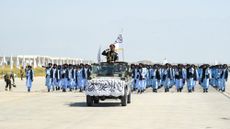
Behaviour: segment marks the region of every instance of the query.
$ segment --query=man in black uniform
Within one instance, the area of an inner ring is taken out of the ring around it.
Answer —
[[[107,49],[102,52],[102,55],[105,56],[106,56],[107,62],[110,62],[108,63],[113,62],[114,62],[118,60],[118,55],[115,51],[115,46],[116,45],[112,44],[110,45],[110,49]]]
[[[5,89],[7,92],[8,88],[8,86],[10,91],[11,89],[11,81],[10,76],[7,72],[4,77],[4,79],[6,83]]]
[[[10,74],[6,73],[6,75],[4,77],[5,83],[6,81],[5,91],[7,91],[9,87],[9,91],[11,91],[11,86],[16,87],[13,73],[12,71]],[[13,80],[13,85],[12,83]],[[11,80],[12,78],[12,82]]]

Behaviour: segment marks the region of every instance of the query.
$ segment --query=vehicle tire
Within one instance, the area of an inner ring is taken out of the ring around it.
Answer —
[[[99,99],[94,99],[94,103],[97,104],[99,104]]]
[[[121,102],[122,107],[123,106],[127,106],[127,91],[125,89],[125,93],[123,97],[122,95]]]
[[[127,99],[128,99],[127,102],[129,105],[131,102],[131,92],[130,92]]]
[[[91,96],[88,95],[86,96],[87,106],[92,106],[93,104],[93,100]]]

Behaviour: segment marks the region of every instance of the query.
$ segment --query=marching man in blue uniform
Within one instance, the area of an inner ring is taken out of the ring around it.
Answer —
[[[74,72],[72,64],[69,64],[68,71],[67,69],[68,75],[68,86],[71,92],[74,88],[75,83],[74,79],[75,77],[74,76]]]
[[[80,92],[83,92],[84,88],[84,84],[85,74],[83,64],[79,64],[81,65],[77,68],[77,77],[78,89],[80,89]]]
[[[32,70],[32,66],[28,65],[30,66],[27,66],[26,73],[26,84],[28,92],[30,92],[32,87],[32,83],[34,79],[34,71]]]
[[[46,80],[45,85],[47,86],[48,92],[50,92],[52,84],[52,82],[50,81],[52,81],[51,77],[51,73],[52,65],[50,62],[46,68]]]
[[[197,80],[197,76],[194,65],[190,65],[192,66],[188,66],[187,71],[187,82],[188,92],[191,93],[192,92],[194,88],[196,83],[194,82]]]
[[[135,74],[135,77],[134,75],[135,81],[135,87],[134,85],[135,89],[133,90],[139,90],[140,82],[140,76],[141,76],[139,71],[139,67],[141,66],[137,65],[135,67],[135,72],[134,70]]]
[[[74,64],[72,73],[73,81],[73,89],[76,90],[77,90],[77,65],[75,65]]]
[[[217,76],[218,80],[218,90],[222,92],[225,92],[225,89],[226,83],[228,79],[228,69],[227,65],[220,65],[218,69],[218,78]]]
[[[144,87],[145,75],[143,73],[143,65],[141,64],[139,64],[138,73],[138,82],[137,89],[138,89],[137,93],[143,93],[144,91]]]
[[[89,79],[90,79],[91,73],[91,66],[89,64],[85,64],[84,67],[84,73],[85,71],[84,77],[85,75],[84,80],[84,90],[86,86]]]
[[[215,88],[217,88],[217,75],[218,71],[217,67],[219,66],[214,65],[216,66],[211,66],[210,68],[211,72],[211,76],[212,74],[210,81],[210,85],[214,87]]]
[[[209,68],[209,65],[203,65],[201,72],[201,84],[203,88],[203,92],[206,93],[207,93],[209,88],[211,75],[211,72]]]
[[[175,69],[175,79],[176,83],[175,83],[177,91],[178,92],[182,92],[183,86],[183,79],[186,77],[184,77],[182,65],[178,64],[178,65]]]
[[[160,84],[159,85],[160,82],[160,78],[161,80],[160,76],[160,72],[159,67],[158,65],[154,65],[150,73],[150,75],[152,82],[153,92],[157,92],[158,88]]]
[[[64,64],[63,67],[61,74],[62,78],[61,82],[62,86],[62,91],[65,92],[66,92],[68,84],[68,77],[67,64]]]
[[[57,64],[54,64],[53,67],[52,67],[50,72],[51,76],[51,86],[53,91],[57,90],[58,84],[58,80],[60,77],[60,76],[57,69]]]
[[[165,92],[169,92],[170,87],[171,83],[172,75],[172,70],[170,66],[170,64],[166,64],[164,67],[163,76],[163,83],[165,90]]]
[[[57,81],[56,90],[60,90],[62,86],[62,66],[60,65],[59,64],[55,74],[55,77]]]
[[[135,83],[136,85],[135,75],[136,77],[135,68],[135,64],[131,64],[131,70],[132,84],[132,91],[135,91],[136,90]]]

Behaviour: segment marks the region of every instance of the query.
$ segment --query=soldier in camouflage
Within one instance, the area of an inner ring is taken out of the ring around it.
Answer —
[[[105,56],[106,56],[107,62],[113,62],[118,61],[118,55],[115,51],[115,46],[116,45],[112,44],[110,45],[110,49],[107,49],[102,52],[102,55]]]

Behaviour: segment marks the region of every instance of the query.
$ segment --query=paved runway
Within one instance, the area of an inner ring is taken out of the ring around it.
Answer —
[[[106,101],[92,107],[86,107],[84,93],[74,92],[69,92],[65,93],[59,92],[55,92],[47,93],[44,84],[44,78],[36,78],[34,84],[33,88],[31,93],[26,93],[25,81],[16,80],[17,88],[13,88],[12,92],[4,91],[4,84],[3,80],[0,80],[0,129],[167,129],[230,129],[230,88],[228,88],[226,93],[222,94],[211,88],[209,93],[202,93],[202,89],[198,86],[195,93],[188,93],[185,91],[182,93],[176,93],[174,88],[168,93],[164,93],[162,88],[159,93],[153,93],[149,90],[143,94],[132,94],[132,103],[126,107],[122,107],[119,105],[119,101]]]

